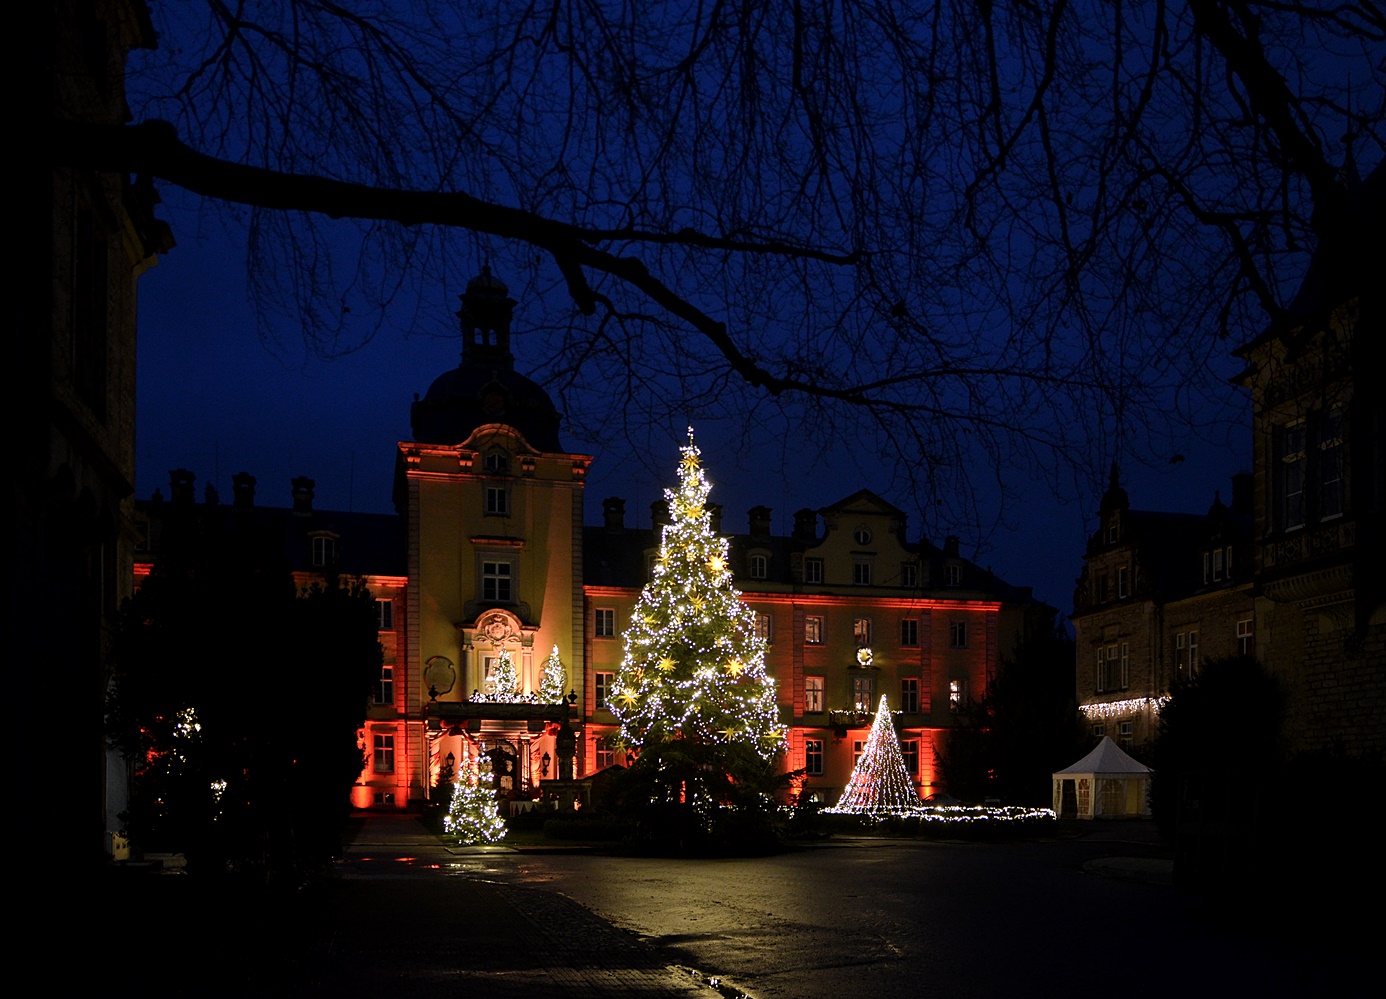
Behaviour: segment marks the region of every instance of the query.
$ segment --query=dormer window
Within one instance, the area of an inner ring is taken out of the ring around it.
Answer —
[[[1107,528],[1107,544],[1114,544],[1118,541],[1120,536],[1119,523],[1115,518],[1109,524]]]
[[[944,572],[945,582],[948,587],[959,587],[961,584],[961,566],[955,563],[951,563],[945,566]]]
[[[483,459],[483,468],[485,472],[496,474],[507,474],[510,470],[509,456],[503,451],[496,450],[486,454]]]
[[[749,577],[752,579],[763,580],[768,577],[768,557],[763,554],[752,554],[749,558]]]
[[[320,568],[334,566],[338,561],[338,538],[328,535],[321,535],[311,538],[311,565]]]
[[[871,532],[866,526],[862,525],[857,527],[854,531],[853,538],[856,544],[864,546],[870,543],[873,537]]]

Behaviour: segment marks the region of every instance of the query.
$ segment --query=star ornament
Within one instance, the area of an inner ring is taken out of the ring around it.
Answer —
[[[714,573],[721,573],[725,568],[725,559],[720,556],[713,556],[708,561],[708,568]]]
[[[733,658],[728,660],[725,667],[728,673],[734,676],[740,675],[745,670],[745,665],[738,658]]]
[[[669,657],[664,657],[658,664],[659,669],[664,672],[670,672],[675,669],[676,665],[675,661]]]

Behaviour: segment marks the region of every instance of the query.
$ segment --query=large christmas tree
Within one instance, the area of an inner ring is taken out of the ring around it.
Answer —
[[[543,671],[539,693],[539,702],[546,704],[555,704],[565,702],[566,676],[560,658],[558,646],[554,645],[549,655],[544,662]]]
[[[883,695],[865,746],[838,804],[827,811],[838,814],[905,815],[920,811],[920,799],[906,767],[892,722],[886,696]]]
[[[714,534],[705,504],[710,490],[691,431],[678,468],[679,490],[665,492],[672,520],[665,526],[650,582],[643,588],[624,638],[624,656],[614,684],[614,708],[625,744],[643,753],[659,753],[672,746],[712,767],[741,760],[764,766],[774,759],[782,744],[773,682],[765,671],[765,643],[756,633],[754,612],[744,604],[733,585],[726,538]]]
[[[500,817],[495,793],[489,783],[489,764],[467,754],[463,760],[453,791],[448,813],[444,818],[445,832],[458,838],[459,843],[466,845],[499,841],[505,834],[505,824]]]

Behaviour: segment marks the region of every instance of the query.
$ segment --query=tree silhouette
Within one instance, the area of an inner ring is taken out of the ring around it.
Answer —
[[[940,492],[941,472],[963,477],[978,450],[1000,463],[1143,445],[1220,383],[1206,362],[1227,352],[1218,335],[1245,339],[1309,304],[1292,300],[1313,249],[1324,255],[1323,307],[1371,288],[1382,221],[1385,12],[1375,3],[1177,1],[1157,4],[900,2],[749,4],[453,4],[277,0],[233,5],[211,0],[204,5],[154,3],[163,46],[136,65],[129,87],[137,121],[119,128],[56,122],[50,147],[56,160],[153,177],[249,210],[247,260],[261,306],[287,306],[320,351],[347,350],[372,333],[397,295],[446,279],[447,261],[485,255],[540,294],[552,360],[544,373],[574,421],[610,429],[690,410],[766,420],[765,397],[777,400],[780,425],[881,436]],[[744,406],[726,401],[729,381],[759,389]],[[597,400],[573,391],[584,382],[620,385]]]

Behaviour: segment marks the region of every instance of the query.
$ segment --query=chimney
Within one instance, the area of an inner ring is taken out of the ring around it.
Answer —
[[[669,506],[667,501],[662,499],[652,502],[650,506],[652,526],[656,528],[669,524],[670,520]]]
[[[771,509],[764,506],[755,506],[748,513],[750,534],[755,537],[760,538],[768,537],[770,533],[771,517]]]
[[[705,503],[705,511],[709,514],[711,523],[711,531],[715,534],[720,534],[723,508],[723,504],[711,503]]]
[[[1238,516],[1251,517],[1253,513],[1253,488],[1254,478],[1252,474],[1247,472],[1240,472],[1232,475],[1232,512]]]
[[[246,472],[240,472],[232,476],[233,490],[233,504],[236,509],[248,509],[253,507],[256,481],[255,477]]]
[[[195,475],[189,470],[180,468],[169,471],[172,502],[176,504],[185,505],[191,505],[195,502],[194,491]]]
[[[794,539],[800,542],[811,543],[817,541],[818,519],[817,513],[813,510],[808,508],[802,508],[794,514]]]
[[[293,510],[295,514],[305,515],[312,512],[313,506],[315,480],[304,476],[298,476],[291,480],[293,503]]]
[[[959,558],[959,536],[951,535],[945,538],[944,555],[948,558]]]
[[[623,530],[624,512],[624,499],[617,497],[609,497],[603,500],[603,513],[605,530],[612,532],[618,532]]]

